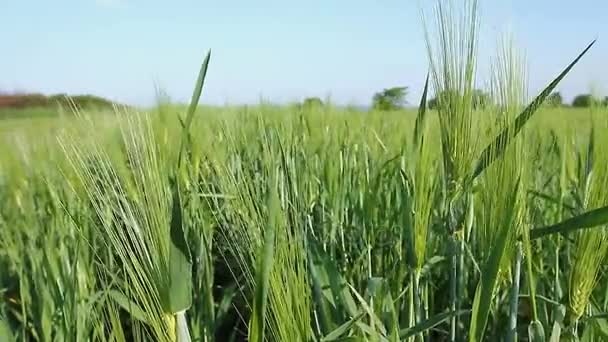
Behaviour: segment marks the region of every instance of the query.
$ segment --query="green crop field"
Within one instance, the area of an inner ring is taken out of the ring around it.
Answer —
[[[198,107],[207,68],[214,68],[207,55],[189,107],[166,104],[147,110],[117,107],[113,110],[83,111],[62,115],[21,108],[0,120],[0,342],[9,341],[462,341],[608,341],[608,108],[601,105],[578,109],[542,104],[568,72],[576,73],[577,50],[542,93],[527,96],[524,63],[513,46],[506,43],[494,59],[489,104],[474,106],[476,52],[476,1],[471,0],[459,10],[437,6],[437,24],[428,23],[430,75],[419,109],[358,111],[329,105],[283,106],[267,104],[218,108]],[[434,110],[426,109],[431,93],[442,94]]]

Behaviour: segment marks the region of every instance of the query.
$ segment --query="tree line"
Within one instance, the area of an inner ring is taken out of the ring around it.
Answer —
[[[402,86],[396,87],[386,88],[378,92],[373,95],[371,109],[379,111],[389,111],[402,109],[407,103],[408,87]],[[594,96],[590,94],[585,94],[577,95],[571,103],[565,103],[563,97],[560,92],[554,92],[545,100],[545,105],[549,107],[562,107],[569,106],[579,108],[584,108],[596,105],[603,106],[608,106],[608,96],[603,99]],[[477,88],[473,94],[473,108],[480,109],[491,103],[491,95]],[[428,109],[436,109],[443,103],[449,103],[451,97],[450,94],[439,94],[427,101]],[[323,101],[317,97],[309,97],[302,102],[301,106],[305,108],[318,107],[323,106]]]
[[[597,97],[590,94],[582,94],[576,96],[573,100],[571,104],[572,107],[584,108],[598,105],[603,106],[608,106],[608,96],[603,99]],[[563,101],[563,98],[559,92],[555,92],[547,98],[547,104],[554,107],[564,106],[568,105]]]
[[[43,108],[54,108],[58,106],[70,107],[75,106],[81,109],[88,109],[92,108],[101,109],[112,108],[116,103],[104,98],[92,95],[69,95],[65,94],[45,95],[36,93],[16,94],[0,93],[0,109],[20,109]]]

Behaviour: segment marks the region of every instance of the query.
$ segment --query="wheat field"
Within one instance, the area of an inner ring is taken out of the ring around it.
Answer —
[[[477,109],[471,101],[476,79],[477,50],[477,0],[440,2],[426,21],[430,76],[418,109],[394,111],[357,111],[329,105],[305,107],[266,104],[217,108],[198,106],[207,69],[214,67],[209,55],[204,59],[189,107],[163,103],[150,110],[124,108],[92,113],[68,107],[60,117],[0,120],[0,341],[555,341],[608,341],[608,152],[608,108],[598,105],[584,109],[548,107],[542,103],[591,47],[574,52],[540,94],[528,94],[525,62],[507,39],[492,58],[491,104]],[[443,95],[436,110],[428,110],[426,104],[431,92]]]

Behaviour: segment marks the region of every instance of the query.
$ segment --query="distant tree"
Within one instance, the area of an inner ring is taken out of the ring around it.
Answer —
[[[481,90],[477,89],[476,88],[473,92],[472,96],[473,106],[474,109],[483,109],[487,107],[491,103],[491,99],[489,94]]]
[[[603,101],[602,103],[604,107],[605,106],[608,107],[608,96],[606,96]]]
[[[322,107],[324,104],[322,100],[320,98],[316,97],[310,97],[303,100],[302,107],[306,109]]]
[[[563,98],[560,92],[554,92],[548,96],[545,102],[547,106],[552,107],[559,107],[563,105]]]
[[[437,109],[439,105],[437,97],[434,97],[429,100],[428,100],[427,104],[428,108],[432,110],[436,110]]]
[[[489,94],[479,89],[474,89],[472,95],[472,104],[474,109],[483,109],[491,103],[491,98]],[[428,101],[428,105],[429,109],[436,110],[442,105],[444,105],[450,102],[450,95],[448,92],[444,91]],[[453,98],[458,96],[454,91]]]
[[[450,93],[446,91],[444,91],[439,93],[428,101],[428,105],[429,109],[433,110],[437,110],[442,106],[448,105],[450,97]]]
[[[60,94],[48,96],[42,94],[32,93],[30,94],[4,95],[0,95],[0,107],[19,108],[55,108],[59,105],[69,108],[75,106],[80,109],[103,109],[112,108],[115,103],[107,99],[92,95],[77,95],[71,96],[64,94]]]
[[[406,102],[406,98],[408,91],[408,87],[392,87],[394,88],[389,88],[377,93],[373,96],[372,103],[372,108],[375,110],[387,111],[401,109]]]
[[[583,94],[575,97],[572,104],[573,107],[584,108],[589,107],[593,105],[598,103],[598,100],[594,98],[591,94]]]

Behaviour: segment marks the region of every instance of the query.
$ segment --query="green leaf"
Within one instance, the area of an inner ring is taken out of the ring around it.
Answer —
[[[378,296],[386,282],[385,278],[379,277],[371,277],[367,280],[367,284],[366,293],[370,298],[375,298]]]
[[[333,297],[324,295],[324,291],[329,291],[330,286],[327,273],[323,267],[322,263],[317,255],[313,255],[310,248],[308,250],[308,266],[312,284],[312,293],[316,312],[319,317],[319,323],[321,331],[325,333],[328,333],[334,329],[334,325],[329,305],[331,305],[335,312],[335,304],[333,301],[329,302]]]
[[[501,156],[510,142],[521,130],[528,121],[543,103],[546,98],[552,93],[555,88],[570,71],[589,50],[596,42],[594,39],[583,51],[577,58],[564,69],[560,75],[556,78],[528,105],[512,124],[505,128],[495,139],[482,153],[478,161],[471,179],[475,179],[495,160]]]
[[[375,323],[373,327],[371,327],[375,332],[381,335],[386,335],[386,329],[383,325],[381,320],[376,314],[370,305],[365,300],[356,290],[353,286],[349,285],[349,287],[359,302],[360,302],[363,309],[374,323]]]
[[[415,124],[414,135],[414,146],[420,146],[423,138],[424,125],[427,107],[427,100],[429,80],[429,75],[427,75],[423,92],[419,107],[418,114],[416,118]]]
[[[532,342],[544,342],[546,339],[544,329],[542,325],[539,321],[533,321],[529,324],[528,329],[529,341]]]
[[[530,239],[536,239],[558,233],[563,234],[582,229],[585,229],[603,225],[608,223],[608,206],[599,208],[565,220],[559,223],[549,226],[541,228],[537,228],[530,231]]]
[[[594,320],[601,319],[608,319],[608,313],[597,313],[584,318],[584,321]]]
[[[169,274],[168,285],[162,299],[165,311],[174,314],[187,310],[192,305],[192,265],[191,256],[184,232],[183,227],[180,196],[177,175],[170,179],[172,192],[172,214],[170,230],[170,234],[171,242],[169,260]],[[178,174],[181,167],[182,155],[188,141],[189,131],[202,91],[211,55],[210,50],[203,61],[188,110],[186,120],[182,123],[180,117],[180,123],[183,129],[182,138],[178,155],[176,172]]]
[[[498,277],[500,269],[501,261],[506,250],[509,233],[511,229],[511,222],[514,214],[512,209],[507,222],[500,223],[499,230],[491,248],[490,254],[484,266],[474,297],[469,333],[469,342],[482,342],[484,335],[496,285],[498,281]],[[515,203],[518,190],[517,189],[520,185],[520,180],[518,179],[517,184],[511,195],[505,198],[508,203]]]
[[[420,277],[423,278],[429,275],[433,268],[446,260],[446,257],[442,256],[435,255],[429,259],[421,269],[420,273]]]
[[[8,325],[4,320],[0,320],[0,341],[4,341],[9,342],[15,341],[15,339]]]
[[[351,329],[366,313],[362,312],[360,314],[352,318],[348,321],[337,328],[328,334],[319,341],[324,342],[336,341],[341,340],[341,337]]]
[[[367,335],[366,337],[361,339],[363,341],[371,341],[388,342],[387,338],[367,324],[363,322],[360,321],[356,323],[356,324],[359,329]]]
[[[41,293],[41,297],[40,299],[42,303],[41,311],[41,315],[39,319],[39,323],[41,328],[41,334],[44,340],[51,340],[53,332],[53,298],[48,287],[44,287],[40,289]]]
[[[608,320],[606,319],[597,319],[592,321],[592,323],[595,327],[598,334],[601,334],[604,339],[608,339]]]
[[[313,261],[311,267],[314,267],[314,271],[317,275],[317,279],[320,287],[323,291],[323,295],[325,299],[335,307],[335,315],[353,317],[359,313],[355,302],[349,289],[349,285],[342,276],[334,263],[313,238],[309,238],[308,245],[309,258]]]
[[[560,340],[562,329],[563,322],[566,314],[566,307],[563,305],[559,305],[556,309],[556,317],[553,326],[551,335],[549,339],[550,342],[559,342]]]
[[[399,335],[402,340],[404,340],[420,334],[441,324],[447,321],[451,318],[457,316],[471,312],[468,310],[461,310],[459,311],[454,311],[438,314],[412,327],[407,328],[401,330]]]
[[[148,322],[146,315],[143,309],[138,305],[131,300],[121,292],[114,290],[109,290],[108,295],[122,308],[126,311],[134,318],[144,323]]]
[[[181,165],[183,151],[186,146],[189,134],[189,130],[201,96],[204,83],[206,76],[211,55],[211,50],[209,50],[202,64],[195,86],[191,100],[189,105],[185,122],[183,122],[180,117],[179,120],[183,130],[178,157],[177,164],[179,169]]]
[[[582,320],[587,328],[586,330],[590,330],[592,329],[594,333],[601,336],[603,341],[608,339],[608,312],[601,312],[596,304],[592,304],[590,315],[583,318]]]
[[[403,169],[399,170],[401,176],[402,192],[404,199],[404,209],[402,210],[404,235],[406,236],[406,255],[407,263],[411,269],[415,269],[418,263],[415,251],[415,242],[414,221],[412,205],[413,200],[412,199],[413,196],[412,192],[410,179]]]
[[[211,50],[209,50],[202,64],[196,83],[188,109],[186,120],[184,126],[185,131],[189,130],[195,112],[199,102],[207,72],[210,60],[211,54]]]
[[[528,193],[533,196],[539,198],[543,199],[549,202],[553,203],[566,209],[567,209],[572,212],[576,210],[576,208],[562,201],[561,200],[539,191],[533,190],[529,190]]]
[[[216,329],[218,329],[222,323],[230,308],[233,302],[234,297],[237,295],[239,288],[234,284],[228,287],[224,290],[222,298],[219,303],[215,315],[215,321]]]
[[[164,297],[165,311],[172,314],[187,310],[192,305],[192,264],[190,251],[184,234],[180,194],[178,182],[176,178],[172,177],[171,181],[172,195],[172,213],[170,231],[171,244],[170,248],[169,271],[169,282],[167,292]]]
[[[273,267],[274,258],[275,240],[276,226],[278,223],[278,216],[280,212],[280,205],[274,177],[269,183],[269,187],[267,200],[268,216],[267,223],[264,232],[264,240],[257,258],[256,277],[254,301],[249,335],[250,341],[257,342],[264,342],[265,330],[265,320],[270,274]]]

